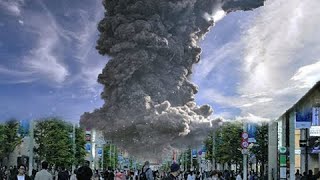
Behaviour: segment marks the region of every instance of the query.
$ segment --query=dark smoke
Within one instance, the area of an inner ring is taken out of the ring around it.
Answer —
[[[203,133],[208,133],[210,123],[207,119],[214,112],[209,105],[197,106],[194,101],[194,96],[198,91],[198,87],[189,80],[192,70],[192,66],[200,60],[201,49],[197,43],[208,32],[210,27],[214,25],[214,21],[203,18],[204,13],[214,14],[217,9],[223,9],[226,13],[238,10],[250,10],[263,5],[263,0],[104,0],[103,4],[106,10],[105,17],[98,25],[100,37],[97,43],[97,49],[101,55],[109,55],[111,58],[98,78],[98,82],[104,85],[102,96],[105,102],[103,107],[91,113],[85,113],[81,118],[81,124],[87,127],[93,127],[101,129],[105,132],[106,137],[128,150],[130,154],[139,155],[158,154],[164,151],[167,147],[176,146],[181,146],[181,142],[185,142],[182,138],[187,138],[190,142]],[[183,143],[184,147],[188,145]]]

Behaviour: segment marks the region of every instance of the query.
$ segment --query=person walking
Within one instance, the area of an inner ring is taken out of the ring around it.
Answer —
[[[168,175],[165,179],[164,177],[164,180],[178,180],[178,178],[180,174],[180,166],[178,164],[174,163],[173,163],[170,168],[170,172],[171,171],[169,175],[169,177]]]
[[[188,173],[188,175],[187,180],[195,180],[195,176],[192,170],[189,175]]]
[[[107,180],[114,180],[115,176],[114,172],[111,168],[108,174]]]
[[[12,179],[15,180],[31,180],[31,178],[27,175],[25,174],[26,170],[26,166],[24,165],[20,165],[18,170],[18,174]]]
[[[35,178],[35,180],[53,180],[53,176],[48,172],[48,164],[45,160],[43,163],[42,161],[41,167],[42,165],[42,170],[36,173]]]
[[[77,170],[77,174],[76,176],[77,180],[91,180],[91,178],[93,175],[93,173],[91,169],[87,166],[83,166],[81,167]]]
[[[154,180],[152,169],[150,167],[150,162],[148,161],[146,161],[142,169],[142,171],[140,175],[140,180]]]
[[[69,175],[68,170],[67,172],[64,166],[63,167],[62,165],[61,170],[58,174],[58,180],[69,180]]]
[[[242,176],[243,176],[241,172],[239,172],[236,178],[236,180],[242,180]]]
[[[76,176],[77,172],[76,168],[70,178],[70,180],[77,180]]]

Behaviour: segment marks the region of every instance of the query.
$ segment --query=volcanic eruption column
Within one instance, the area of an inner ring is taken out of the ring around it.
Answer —
[[[106,10],[105,16],[100,22],[98,26],[100,37],[97,43],[97,48],[100,54],[110,56],[111,58],[98,78],[98,82],[104,85],[102,96],[105,102],[103,107],[91,113],[85,113],[81,118],[81,124],[87,127],[94,127],[103,130],[106,136],[112,138],[121,145],[130,144],[129,152],[134,153],[144,149],[161,148],[167,146],[178,137],[189,134],[192,129],[211,115],[212,111],[209,105],[197,106],[194,101],[194,96],[198,91],[198,87],[188,80],[192,72],[192,66],[200,60],[201,49],[197,43],[208,32],[210,27],[214,25],[214,18],[208,18],[208,14],[214,15],[216,11],[222,10],[227,13],[238,10],[250,10],[263,5],[263,0],[104,0],[103,4]]]

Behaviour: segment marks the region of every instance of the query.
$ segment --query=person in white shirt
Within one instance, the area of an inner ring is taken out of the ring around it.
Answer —
[[[26,166],[22,165],[20,165],[18,170],[18,174],[15,179],[16,180],[31,180],[31,178],[25,174],[26,170]]]
[[[187,180],[195,180],[195,176],[191,170],[190,174],[188,174]]]
[[[242,175],[243,174],[239,173],[236,178],[236,180],[242,180]]]
[[[77,172],[77,170],[74,170],[73,174],[71,175],[70,180],[77,180],[76,176]]]
[[[35,177],[35,180],[53,180],[53,178],[51,174],[49,173],[47,169],[48,169],[48,164],[45,160],[43,163],[42,161],[42,170],[38,172],[37,173]]]

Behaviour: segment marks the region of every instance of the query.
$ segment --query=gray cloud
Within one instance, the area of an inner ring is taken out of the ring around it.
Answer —
[[[166,0],[162,1],[154,0],[128,1],[130,0],[112,1],[103,1],[106,11],[106,17],[100,21],[98,28],[100,32],[97,48],[100,54],[112,56],[110,60],[98,78],[99,83],[104,84],[104,91],[101,96],[105,101],[104,106],[91,113],[85,113],[81,118],[82,125],[103,129],[106,136],[114,140],[117,144],[126,149],[132,154],[146,157],[148,153],[157,154],[153,149],[160,151],[169,147],[178,146],[184,137],[190,140],[198,138],[205,129],[210,129],[207,124],[211,123],[207,119],[212,113],[212,108],[207,105],[199,106],[194,103],[194,96],[198,91],[198,87],[188,80],[192,72],[192,66],[200,60],[201,49],[198,43],[214,24],[214,21],[203,18],[204,13],[213,14],[217,6],[226,12],[238,10],[250,10],[259,6],[263,5],[263,1],[249,0],[236,1],[230,0],[221,1],[215,0],[194,0],[174,1]]]

